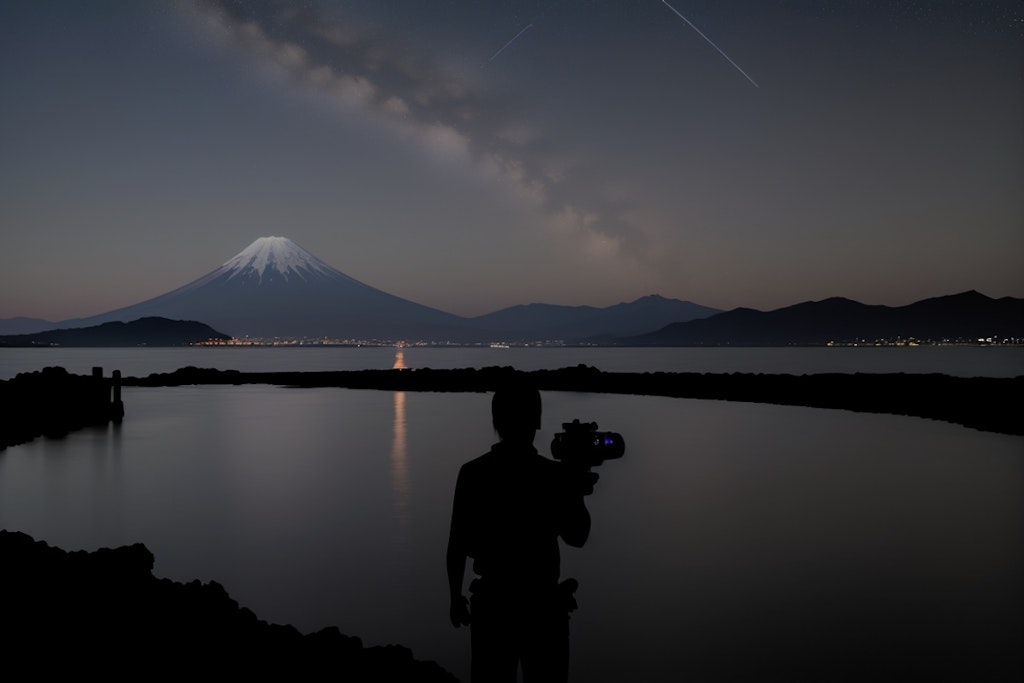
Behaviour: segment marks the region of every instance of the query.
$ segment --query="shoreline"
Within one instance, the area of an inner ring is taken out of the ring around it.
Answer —
[[[268,384],[291,388],[328,387],[398,391],[489,392],[513,378],[526,379],[543,391],[567,391],[737,401],[901,415],[949,422],[978,430],[1018,436],[1024,435],[1024,424],[1010,397],[1024,394],[1024,375],[1010,378],[961,377],[939,374],[905,374],[831,373],[804,375],[737,373],[614,373],[582,365],[554,370],[519,371],[509,366],[476,369],[406,369],[308,372],[245,372],[188,366],[169,373],[155,373],[143,378],[124,377],[121,385],[144,387],[220,384]]]
[[[0,399],[7,407],[4,421],[0,421],[0,450],[42,437],[58,438],[84,427],[120,422],[126,411],[120,396],[122,387],[265,384],[289,388],[317,388],[326,387],[394,391],[457,392],[490,392],[513,380],[530,382],[540,390],[734,401],[898,415],[943,421],[982,431],[1024,437],[1024,422],[1010,397],[1024,395],[1024,376],[1005,378],[952,376],[941,374],[871,373],[772,374],[734,373],[606,372],[582,364],[555,370],[520,371],[510,366],[438,370],[429,368],[377,370],[273,372],[246,372],[189,366],[167,373],[154,373],[144,377],[122,377],[116,369],[110,378],[103,378],[101,368],[94,368],[93,376],[69,374],[63,367],[46,367],[42,371],[17,374],[12,380],[0,380]]]
[[[76,676],[91,672],[106,676],[144,678],[178,675],[190,677],[199,672],[230,676],[273,677],[284,679],[336,678],[348,681],[409,680],[442,683],[455,683],[457,678],[434,661],[416,659],[411,649],[395,644],[367,647],[359,637],[344,634],[335,626],[304,634],[292,625],[269,623],[238,603],[217,581],[181,583],[153,575],[154,555],[143,543],[88,551],[66,551],[21,532],[0,529],[0,581],[9,588],[0,615],[0,633],[9,654],[45,665],[46,670]]]

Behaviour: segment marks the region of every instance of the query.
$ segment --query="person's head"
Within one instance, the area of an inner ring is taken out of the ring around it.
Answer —
[[[540,428],[541,412],[541,396],[537,389],[523,385],[510,385],[497,390],[492,397],[492,425],[502,441],[532,441],[536,431]]]

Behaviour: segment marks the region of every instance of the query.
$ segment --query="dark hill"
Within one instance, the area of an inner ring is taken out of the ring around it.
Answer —
[[[33,334],[0,336],[0,346],[15,347],[44,346],[86,347],[173,346],[183,346],[212,339],[226,340],[231,338],[202,323],[192,321],[174,320],[158,317],[148,317],[129,322],[109,322],[89,327],[58,329]]]
[[[767,312],[740,308],[699,320],[671,324],[655,332],[617,340],[622,345],[653,346],[760,346],[803,345],[906,340],[975,342],[982,339],[1006,340],[1024,338],[1024,300],[1008,297],[993,299],[974,291],[929,299],[901,307],[869,305],[842,298],[803,303]]]
[[[707,317],[721,311],[690,302],[667,298],[657,295],[649,295],[632,301],[601,308],[586,306],[571,306],[536,303],[515,306],[474,318],[472,322],[480,328],[504,331],[506,340],[563,340],[569,342],[583,341],[601,343],[613,338],[644,333],[671,323]]]

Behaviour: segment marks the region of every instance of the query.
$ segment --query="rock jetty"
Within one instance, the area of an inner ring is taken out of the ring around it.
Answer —
[[[102,368],[94,367],[91,375],[73,375],[61,367],[46,367],[42,371],[19,374],[9,380],[0,380],[0,449],[26,442],[41,436],[56,438],[85,427],[106,425],[111,422],[120,422],[124,414],[124,407],[121,398],[120,372],[115,370],[110,378],[104,378]]]
[[[829,373],[805,375],[736,373],[614,373],[580,365],[556,370],[520,371],[510,367],[438,370],[428,369],[245,373],[237,371],[185,367],[170,373],[124,378],[124,386],[174,386],[200,384],[270,384],[288,387],[334,387],[399,391],[489,392],[516,377],[526,379],[542,390],[644,395],[751,402],[902,415],[946,421],[975,429],[1024,436],[1024,424],[1015,398],[1024,394],[1024,376],[1008,378],[958,377],[941,374],[913,374]]]
[[[8,673],[22,676],[63,674],[77,678],[160,680],[168,676],[251,678],[286,680],[401,681],[452,683],[458,679],[434,662],[414,660],[411,650],[400,646],[364,647],[359,638],[342,634],[335,626],[305,635],[292,626],[267,623],[232,599],[219,583],[181,583],[153,576],[154,555],[142,544],[70,553],[21,533],[0,530],[0,586],[4,586],[0,612],[0,635]]]

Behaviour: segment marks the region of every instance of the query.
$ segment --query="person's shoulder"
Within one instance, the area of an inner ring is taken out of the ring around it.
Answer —
[[[465,472],[473,473],[482,470],[489,469],[495,463],[496,457],[494,449],[466,462],[460,468],[460,473]]]
[[[554,472],[560,472],[563,468],[562,463],[553,459],[544,456],[539,453],[535,453],[530,460],[539,468],[543,468],[545,471]]]

